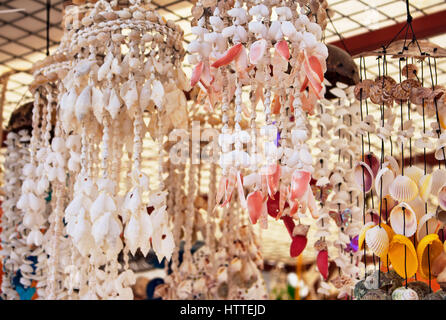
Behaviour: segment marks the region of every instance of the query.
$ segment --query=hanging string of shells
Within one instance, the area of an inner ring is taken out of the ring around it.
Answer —
[[[23,182],[22,170],[29,160],[29,151],[28,146],[31,138],[27,130],[20,130],[18,133],[14,132],[9,132],[5,142],[7,151],[5,155],[4,168],[4,176],[5,182],[3,188],[5,192],[5,197],[2,203],[1,231],[1,243],[3,260],[2,265],[3,270],[1,288],[1,295],[3,300],[19,299],[14,283],[19,270],[22,277],[19,281],[24,287],[30,287],[33,270],[32,263],[33,249],[27,246],[27,235],[28,231],[24,224],[22,211],[16,207],[19,199]]]
[[[30,88],[34,94],[33,129],[30,145],[30,158],[23,171],[25,177],[17,207],[22,211],[27,245],[40,248],[32,279],[38,281],[38,297],[44,299],[132,299],[133,295],[130,287],[135,281],[133,273],[128,267],[128,254],[140,249],[145,256],[152,247],[159,260],[170,260],[174,245],[166,208],[167,193],[163,181],[163,122],[159,120],[166,112],[165,101],[178,91],[187,90],[189,86],[180,65],[185,53],[182,47],[183,31],[170,21],[166,21],[147,7],[148,2],[130,1],[129,7],[119,8],[117,1],[101,1],[68,7],[64,18],[65,34],[56,54],[35,65],[35,79]],[[144,113],[149,113],[150,122],[157,130],[151,130],[152,138],[158,142],[160,150],[158,187],[141,170],[142,139],[148,130],[144,120]],[[118,254],[124,250],[124,266],[118,264]],[[125,164],[132,181],[125,180]],[[146,208],[153,209],[149,215]],[[127,188],[121,188],[127,181]],[[122,160],[127,155],[127,163]]]
[[[226,208],[232,204],[234,198],[238,199],[237,205],[248,211],[251,223],[266,228],[268,214],[277,219],[282,218],[293,239],[294,218],[306,212],[307,208],[317,217],[316,203],[309,184],[313,170],[311,155],[305,142],[308,138],[306,112],[312,113],[317,100],[324,95],[323,73],[326,68],[325,63],[328,54],[326,46],[320,42],[322,31],[311,12],[307,12],[307,2],[301,4],[285,1],[238,1],[232,4],[222,1],[199,1],[192,10],[194,18],[192,32],[197,37],[188,45],[189,61],[194,66],[191,81],[191,86],[198,86],[204,99],[203,106],[210,110],[221,108],[221,133],[217,139],[222,152],[218,163],[223,172],[216,191],[216,204],[222,206],[231,222],[234,213]],[[263,101],[265,120],[257,119],[257,104]],[[243,114],[250,119],[250,130],[241,128]],[[291,244],[291,256],[297,256],[295,244]],[[234,110],[234,122],[229,121],[230,110]],[[249,101],[251,112],[246,106],[245,101]],[[267,204],[276,201],[275,208]],[[246,197],[244,187],[250,191]]]
[[[373,265],[366,265],[365,280],[359,281],[354,293],[357,299],[394,299],[399,300],[442,299],[445,291],[432,292],[431,281],[436,279],[443,289],[446,272],[444,244],[444,196],[445,172],[444,147],[442,131],[445,127],[441,120],[445,111],[444,88],[436,84],[436,60],[445,57],[443,49],[437,48],[427,41],[411,41],[401,40],[393,43],[384,49],[361,55],[361,80],[354,89],[355,98],[360,102],[362,135],[362,155],[354,170],[355,179],[364,196],[363,219],[364,225],[359,236],[359,248],[373,257]],[[379,76],[375,79],[367,78],[366,69],[366,56],[377,57]],[[391,60],[397,63],[399,68],[398,79],[388,76],[388,65]],[[372,110],[379,111],[380,119],[373,119]],[[391,283],[391,290],[383,289]],[[428,284],[421,282],[419,278],[427,280]],[[422,127],[416,127],[414,123],[421,123]],[[422,156],[415,157],[416,150]],[[376,143],[376,148],[371,148],[372,143]]]
[[[340,299],[352,297],[354,284],[363,266],[360,260],[362,252],[357,250],[357,244],[358,236],[362,223],[359,206],[363,199],[358,199],[359,191],[354,181],[353,172],[353,162],[360,154],[360,142],[357,123],[359,123],[359,104],[354,102],[353,88],[340,82],[329,91],[336,98],[331,101],[323,99],[319,106],[320,112],[312,124],[312,131],[315,135],[315,147],[318,151],[316,156],[313,188],[316,196],[316,200],[321,202],[321,213],[316,223],[317,230],[314,236],[317,240],[314,245],[317,252],[317,265],[321,275],[321,283],[317,293],[330,296],[332,288],[328,281],[328,262],[326,256],[328,247],[333,249],[333,261],[338,266],[339,274],[329,281],[339,290],[338,297]],[[337,237],[330,236],[335,233]]]

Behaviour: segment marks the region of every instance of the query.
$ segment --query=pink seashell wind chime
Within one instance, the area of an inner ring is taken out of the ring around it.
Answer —
[[[306,231],[302,229],[302,234],[295,234],[295,218],[309,210],[314,218],[318,218],[319,212],[310,184],[313,160],[306,142],[309,137],[307,126],[306,112],[312,113],[316,103],[324,94],[323,74],[326,68],[325,61],[328,54],[326,46],[321,42],[322,28],[306,15],[306,5],[288,1],[236,1],[232,4],[222,1],[201,1],[195,9],[196,25],[192,27],[192,33],[197,37],[188,45],[189,62],[194,65],[191,81],[191,86],[199,86],[206,98],[204,106],[211,111],[220,106],[222,113],[222,126],[218,141],[222,153],[218,163],[223,172],[216,191],[216,204],[225,208],[236,198],[243,209],[247,210],[251,223],[266,228],[268,214],[277,219],[282,219],[293,240],[290,249],[291,256],[295,257],[300,254],[305,246],[300,238],[306,238]],[[258,131],[256,106],[263,100],[265,119]],[[242,113],[250,117],[250,130],[241,130]],[[249,92],[251,113],[246,107],[242,100],[244,90]],[[234,128],[229,128],[229,107],[234,107]],[[244,188],[250,190],[246,196]]]

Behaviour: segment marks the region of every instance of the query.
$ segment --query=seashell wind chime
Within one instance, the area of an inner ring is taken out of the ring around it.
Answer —
[[[394,42],[376,51],[363,54],[359,57],[361,62],[360,70],[361,80],[355,87],[354,92],[356,99],[360,102],[362,135],[362,155],[354,170],[355,179],[364,196],[363,219],[364,225],[359,236],[358,246],[364,253],[364,262],[367,262],[367,252],[373,256],[373,269],[366,268],[366,278],[356,285],[368,284],[367,289],[381,290],[379,299],[385,299],[391,294],[391,299],[403,300],[436,299],[442,295],[444,291],[432,292],[431,281],[437,279],[443,290],[446,275],[445,252],[443,248],[444,238],[444,218],[441,213],[444,209],[445,171],[444,142],[444,124],[441,120],[445,111],[445,89],[436,83],[436,60],[445,57],[446,50],[436,47],[426,41],[417,41],[415,37],[411,40],[402,40]],[[393,272],[401,279],[399,288],[392,292],[382,291],[382,283],[386,276],[379,270],[384,270],[381,265],[385,267],[386,272]],[[379,76],[375,79],[368,79],[365,69],[365,56],[377,56]],[[394,79],[388,75],[387,66],[390,60],[399,63],[399,79]],[[381,141],[380,156],[375,155],[370,146],[370,136],[376,136]],[[417,277],[427,280],[429,284],[426,294],[420,295],[412,287],[425,285]],[[418,167],[412,149],[422,151],[422,167]],[[428,156],[429,152],[438,164],[438,168],[428,165]],[[379,110],[380,119],[373,119],[372,110]],[[414,123],[419,120],[422,125],[421,133],[416,129]],[[369,151],[365,150],[364,138],[367,138]],[[359,299],[366,299],[362,294],[355,297]],[[409,29],[411,19],[407,19]]]
[[[167,193],[163,181],[163,122],[159,120],[165,111],[165,96],[172,92],[188,88],[181,65],[185,52],[182,46],[183,31],[171,21],[166,21],[146,6],[147,2],[131,0],[129,7],[119,8],[117,1],[100,1],[67,7],[64,19],[65,33],[57,53],[36,66],[35,79],[30,89],[35,93],[35,104],[33,112],[33,133],[30,145],[30,161],[24,168],[25,179],[17,207],[24,212],[24,225],[31,230],[27,236],[28,245],[42,246],[49,256],[48,261],[38,261],[48,269],[48,276],[41,278],[39,297],[51,299],[132,299],[133,295],[130,286],[134,281],[133,273],[128,268],[128,253],[134,254],[139,249],[145,256],[152,247],[160,261],[171,257],[174,245],[166,208]],[[151,122],[156,124],[153,137],[160,148],[158,187],[154,187],[148,176],[141,171],[142,140],[147,130],[143,117],[148,111]],[[126,174],[130,179],[125,193],[121,193],[125,166],[122,157],[128,157]],[[51,216],[45,216],[45,198],[51,189]],[[124,267],[118,263],[118,254],[124,249]],[[48,231],[43,236],[42,227]],[[46,243],[44,237],[52,237]]]
[[[362,252],[357,250],[358,235],[362,225],[359,206],[362,201],[359,197],[359,191],[352,174],[354,161],[360,154],[360,136],[358,132],[359,114],[359,104],[354,102],[353,87],[349,87],[338,81],[329,92],[336,98],[331,101],[324,100],[319,104],[320,110],[313,131],[316,135],[315,146],[320,151],[317,155],[315,164],[314,185],[316,200],[321,202],[321,214],[316,223],[317,229],[315,237],[319,239],[315,244],[318,255],[316,260],[322,279],[318,293],[328,296],[331,292],[331,286],[326,281],[328,277],[328,262],[325,257],[327,248],[332,245],[337,253],[333,260],[339,269],[339,275],[329,281],[339,290],[338,298],[341,299],[352,296],[354,284],[363,266],[360,260]],[[334,227],[337,231],[337,237],[332,241],[327,240]]]
[[[322,29],[315,21],[315,15],[307,11],[307,2],[298,3],[290,1],[246,1],[236,0],[233,4],[223,1],[199,1],[193,10],[194,19],[192,33],[197,37],[188,45],[189,62],[194,65],[191,81],[191,86],[199,86],[206,99],[203,105],[210,110],[221,107],[222,117],[222,127],[218,142],[222,152],[218,163],[223,172],[216,191],[216,204],[226,208],[237,195],[239,206],[248,211],[251,224],[259,223],[262,228],[267,228],[268,213],[275,218],[283,220],[293,240],[290,250],[292,257],[299,255],[299,235],[294,234],[294,219],[309,210],[314,217],[318,218],[318,210],[310,184],[311,175],[313,171],[311,154],[307,145],[308,134],[306,113],[312,113],[316,103],[325,93],[323,74],[326,69],[327,48],[321,41]],[[262,99],[264,107],[265,120],[258,131],[256,107]],[[243,114],[249,115],[250,130],[243,130],[240,124]],[[250,112],[243,101],[244,90],[249,92]],[[234,108],[234,128],[230,128],[229,109]],[[324,11],[326,7],[319,4],[312,9]],[[243,188],[249,188],[246,196]],[[227,219],[232,219],[229,211]],[[304,229],[302,235],[307,235]]]
[[[25,287],[30,287],[33,270],[31,257],[34,251],[27,246],[27,233],[29,232],[23,222],[23,215],[16,205],[18,201],[23,181],[22,169],[29,160],[29,154],[28,145],[31,138],[27,129],[17,132],[8,132],[5,143],[7,147],[4,164],[4,175],[5,183],[3,187],[5,193],[5,197],[2,203],[1,230],[1,243],[3,260],[2,265],[3,270],[1,285],[1,297],[5,300],[18,299],[19,295],[14,287],[14,280],[17,276],[19,269],[22,276],[20,284]]]

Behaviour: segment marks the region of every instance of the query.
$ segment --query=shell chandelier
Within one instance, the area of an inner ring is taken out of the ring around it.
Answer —
[[[182,44],[183,31],[170,21],[166,21],[148,8],[146,3],[134,0],[127,8],[119,8],[116,1],[99,1],[66,8],[64,20],[65,33],[56,54],[33,66],[35,79],[30,88],[35,96],[33,115],[33,133],[30,145],[30,159],[23,171],[25,178],[17,207],[24,212],[23,223],[29,231],[26,236],[28,245],[44,248],[45,254],[41,254],[34,274],[39,282],[38,297],[50,299],[133,299],[131,286],[135,281],[133,273],[128,267],[128,253],[135,254],[138,248],[145,256],[152,247],[160,261],[169,260],[175,247],[166,209],[166,191],[163,181],[163,124],[165,97],[188,89],[186,78],[180,66],[185,53]],[[151,124],[156,123],[153,137],[158,143],[160,152],[158,187],[141,170],[142,141],[147,129],[143,117],[144,113],[149,113]],[[118,254],[124,250],[124,267],[118,263]],[[46,197],[50,194],[50,216],[47,215]],[[148,207],[154,210],[148,214]],[[120,185],[125,185],[123,193]]]

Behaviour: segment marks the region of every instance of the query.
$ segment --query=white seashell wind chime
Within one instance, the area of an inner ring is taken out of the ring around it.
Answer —
[[[2,273],[1,295],[4,300],[18,299],[19,295],[15,289],[13,283],[19,269],[22,276],[20,283],[26,287],[30,287],[33,272],[32,261],[29,259],[32,255],[33,250],[27,246],[27,233],[29,232],[23,223],[23,215],[20,209],[16,208],[20,196],[23,180],[22,169],[29,160],[29,154],[28,145],[31,138],[27,130],[22,130],[17,133],[13,132],[8,133],[5,143],[7,147],[4,164],[4,176],[5,182],[3,188],[5,192],[5,197],[2,203],[1,232],[2,261],[3,275]]]
[[[314,177],[316,180],[314,185],[316,200],[321,202],[321,214],[316,224],[317,230],[314,235],[318,240],[315,244],[315,248],[318,253],[316,260],[322,279],[318,293],[328,296],[331,292],[331,286],[326,281],[328,277],[328,272],[324,249],[333,246],[338,255],[333,257],[333,261],[339,267],[339,275],[329,281],[339,290],[338,297],[340,299],[353,296],[353,288],[364,265],[360,261],[362,252],[357,250],[357,241],[359,232],[362,226],[362,219],[359,206],[362,201],[352,173],[354,162],[360,155],[360,135],[358,131],[359,115],[359,104],[354,102],[353,88],[339,82],[330,91],[335,98],[333,101],[323,100],[319,106],[320,110],[312,131],[315,135],[315,146],[319,151],[316,157]],[[335,230],[337,229],[337,237],[332,241],[328,240],[333,229],[333,221]]]
[[[119,8],[117,1],[101,1],[67,8],[64,20],[66,30],[57,53],[35,67],[35,80],[31,88],[35,94],[35,106],[33,110],[33,133],[30,145],[30,160],[24,169],[25,180],[22,185],[22,194],[16,206],[24,212],[24,225],[31,231],[27,235],[27,244],[42,247],[49,256],[47,261],[38,262],[48,270],[46,276],[40,279],[39,297],[50,299],[132,299],[133,295],[130,286],[135,281],[132,271],[128,269],[128,254],[140,250],[145,256],[152,247],[160,261],[171,257],[174,245],[166,208],[166,192],[163,182],[163,121],[158,121],[164,112],[165,96],[174,91],[188,88],[181,65],[185,52],[182,46],[183,31],[170,21],[166,21],[156,13],[147,9],[147,3],[138,0],[130,1],[129,8]],[[141,169],[142,140],[147,131],[143,117],[147,111],[155,128],[153,138],[159,142],[159,181],[157,189]],[[125,163],[121,160],[126,154],[128,159],[127,174],[131,180],[123,195],[119,185],[126,182],[122,170]],[[45,197],[51,189],[51,216],[46,216]],[[118,254],[124,249],[124,267],[118,263]],[[154,209],[149,216],[148,207]]]

